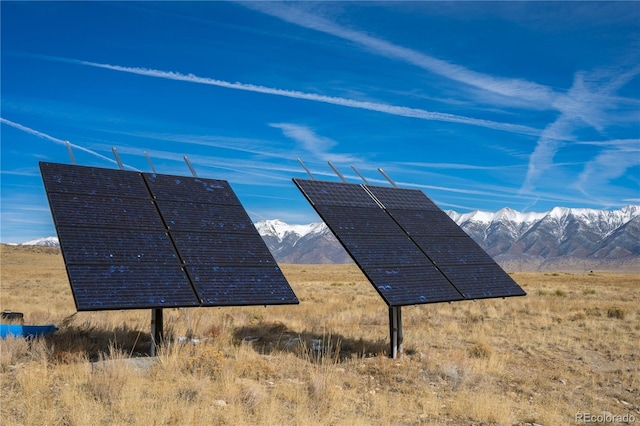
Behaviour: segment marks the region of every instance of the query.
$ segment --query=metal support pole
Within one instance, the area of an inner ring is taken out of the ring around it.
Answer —
[[[183,158],[191,172],[194,177],[198,177],[196,172],[191,163],[186,155]]]
[[[122,162],[116,149],[116,147],[112,147],[112,151],[119,167],[121,169],[119,170],[124,170],[124,167]]]
[[[151,340],[150,355],[155,356],[157,352],[157,347],[161,344],[164,339],[163,326],[163,308],[152,308],[151,327]]]
[[[363,180],[366,185],[369,185],[369,183],[365,177],[355,168],[356,167],[352,165],[350,166],[359,177]]]
[[[148,162],[153,173],[156,174],[156,170],[151,160],[151,159],[146,151],[143,151],[146,158]]]
[[[73,153],[71,145],[69,141],[65,141],[66,143],[71,160],[72,164],[75,165],[76,165],[76,161]]]
[[[378,171],[390,182],[392,186],[397,188],[398,186],[384,171],[383,169],[379,168],[378,167]]]
[[[401,306],[390,306],[389,309],[390,333],[390,358],[395,359],[402,354],[403,350],[403,336],[402,325]]]
[[[299,163],[308,174],[311,178],[312,180],[316,180],[314,176],[311,172],[305,165],[300,158],[297,158],[297,160]]]
[[[328,164],[336,174],[342,181],[344,183],[348,183],[344,176],[340,173],[334,165],[329,161]]]

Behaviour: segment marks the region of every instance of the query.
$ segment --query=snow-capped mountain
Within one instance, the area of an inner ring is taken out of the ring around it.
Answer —
[[[40,238],[24,242],[20,245],[36,246],[55,247],[59,247],[58,237],[49,236],[51,237],[48,237]]]
[[[318,222],[305,225],[290,225],[278,220],[264,220],[254,224],[276,260],[282,263],[347,263],[352,261],[349,256],[323,222]]]
[[[631,205],[618,210],[573,209],[557,207],[547,212],[520,212],[507,208],[494,212],[478,211],[462,214],[452,211],[445,212],[499,263],[509,270],[568,269],[620,269],[640,271],[640,206]],[[306,225],[289,225],[279,220],[259,221],[256,226],[278,262],[286,263],[344,263],[352,261],[323,222]]]
[[[509,208],[504,208],[496,212],[476,211],[462,214],[452,211],[445,212],[500,264],[508,270],[599,269],[640,271],[640,205],[630,205],[618,210],[575,209],[558,207],[546,212],[519,212]],[[300,225],[293,225],[277,220],[264,220],[254,224],[276,260],[281,263],[348,263],[352,260],[323,222]],[[22,243],[26,245],[58,246],[57,237],[48,237]]]

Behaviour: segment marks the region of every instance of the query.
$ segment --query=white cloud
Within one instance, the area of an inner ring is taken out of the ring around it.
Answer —
[[[524,100],[531,102],[531,106],[537,108],[544,107],[548,108],[552,106],[557,95],[551,88],[537,83],[519,79],[496,77],[474,71],[464,67],[390,42],[367,34],[362,32],[346,28],[319,16],[308,13],[299,8],[277,2],[240,2],[241,5],[296,25],[311,29],[350,41],[364,47],[375,54],[409,63],[432,73],[502,96],[514,99],[519,105]]]
[[[633,139],[631,140],[618,140],[601,143],[588,143],[606,147],[597,156],[586,164],[576,183],[576,187],[585,194],[589,193],[589,189],[605,184],[614,179],[624,175],[629,168],[636,166],[640,166],[640,139]]]
[[[220,80],[175,72],[136,67],[129,67],[78,60],[74,60],[59,58],[62,61],[117,71],[147,76],[221,87],[232,89],[313,101],[353,108],[375,111],[388,114],[431,121],[439,121],[463,124],[522,134],[538,135],[540,130],[527,126],[493,121],[439,112],[433,112],[421,109],[374,102],[360,101],[346,98],[329,96],[292,90],[288,90],[238,82],[234,83]],[[44,56],[43,59],[53,59]]]
[[[0,123],[8,125],[22,131],[41,138],[46,139],[58,144],[66,146],[68,142],[20,124],[0,117]],[[104,160],[106,160],[112,163],[116,163],[117,162],[113,159],[105,156],[94,151],[78,145],[69,142],[70,146],[74,149],[77,149],[88,153]]]

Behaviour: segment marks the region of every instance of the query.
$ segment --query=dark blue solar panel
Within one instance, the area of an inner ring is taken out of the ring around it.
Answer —
[[[232,266],[236,265],[249,266],[263,266],[274,267],[276,263],[263,240],[256,230],[255,234],[233,233],[179,232],[172,232],[176,246],[186,266],[199,264],[203,265]]]
[[[96,195],[141,198],[149,198],[149,193],[140,173],[118,170],[41,162],[40,167],[45,186],[48,192],[89,195]]]
[[[329,182],[299,179],[293,179],[294,182],[307,198],[313,205],[326,205],[352,207],[379,207],[375,201],[364,189],[361,185],[333,182]]]
[[[191,306],[235,305],[299,303],[262,239],[226,181],[150,174],[46,163],[40,163],[41,170],[78,310],[128,309]],[[225,301],[206,293],[219,283],[231,282],[240,287],[231,300]],[[199,268],[197,288],[183,268],[183,264]],[[237,269],[239,276],[227,276]]]
[[[464,237],[469,238],[467,234],[445,213],[442,210],[436,211],[404,210],[390,209],[386,210],[396,221],[409,236],[441,236]]]
[[[392,236],[362,235],[340,235],[337,237],[361,268],[390,265],[431,265],[431,263],[413,242],[405,235]]]
[[[148,184],[152,194],[156,199],[161,200],[181,201],[185,202],[194,203],[202,202],[216,204],[231,204],[240,205],[239,201],[227,181],[199,178],[152,174],[145,173],[143,175]]]
[[[199,306],[200,304],[184,272],[178,267],[168,268],[164,267],[160,268],[155,265],[126,265],[111,264],[107,265],[66,265],[77,308],[80,311],[122,309],[138,309]]]
[[[404,236],[404,232],[386,212],[378,207],[372,208],[316,205],[316,210],[326,224],[338,235],[358,234],[363,235],[399,235]]]
[[[299,303],[265,244],[227,181],[148,174],[144,174],[178,252],[187,268],[196,292],[205,305],[254,305]]]
[[[320,216],[361,269],[381,296],[389,306],[396,306],[458,300],[463,298],[389,214],[381,207],[361,185],[312,181],[293,179]],[[364,192],[369,200],[361,196]]]
[[[427,253],[433,262],[437,265],[454,265],[477,264],[495,264],[492,258],[479,246],[470,237],[426,237],[418,236],[413,238],[420,248]]]
[[[493,264],[477,265],[447,265],[439,267],[443,272],[455,285],[458,290],[468,299],[474,299],[491,298],[515,296],[522,296],[526,294],[514,281],[508,274],[494,263]]]
[[[298,300],[283,275],[279,267],[275,266],[265,267],[238,266],[234,267],[223,267],[212,265],[198,265],[186,267],[197,291],[201,298],[203,306],[232,306],[255,305],[257,297],[265,305],[290,304],[297,304]]]
[[[178,202],[158,200],[157,204],[163,218],[169,230],[174,231],[198,231],[231,233],[244,233],[255,234],[256,230],[244,208],[240,205],[202,203],[184,202]]]
[[[463,299],[463,297],[435,267],[428,266],[398,266],[383,268],[366,268],[365,274],[389,306],[396,306],[453,301]]]
[[[467,298],[505,297],[524,294],[524,292],[506,272],[470,237],[445,213],[434,206],[428,198],[419,191],[405,190],[394,188],[385,188],[383,192],[380,187],[367,188],[387,207],[387,211],[419,247],[435,264],[452,284]],[[424,204],[424,209],[415,209],[419,204]]]
[[[93,228],[69,227],[62,226],[57,229],[60,242],[66,264],[139,264],[137,263],[179,266],[181,264],[166,231],[130,230],[120,230]]]
[[[423,192],[417,190],[389,187],[385,187],[365,185],[365,188],[372,193],[377,200],[387,209],[405,209],[435,211],[441,211]]]
[[[150,229],[165,230],[164,225],[151,199],[137,199],[114,196],[99,196],[49,193],[49,201],[56,226],[73,226],[109,228]]]
[[[465,298],[500,297],[525,294],[522,290],[461,228],[420,191],[396,188],[294,179],[295,183],[388,304],[392,306],[458,300]],[[359,188],[365,189],[374,203],[363,198]],[[474,278],[464,275],[475,274]],[[430,296],[426,296],[430,287]]]

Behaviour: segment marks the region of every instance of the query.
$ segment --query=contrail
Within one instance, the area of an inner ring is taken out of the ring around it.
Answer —
[[[51,59],[134,74],[221,87],[232,89],[314,101],[354,108],[381,112],[394,115],[433,121],[439,121],[466,124],[510,132],[532,135],[540,135],[540,130],[528,126],[497,122],[456,115],[394,105],[372,102],[359,101],[346,98],[329,96],[292,90],[288,90],[238,82],[234,83],[220,80],[175,72],[136,67],[128,67],[62,58],[56,59],[48,57]]]
[[[0,123],[5,124],[20,130],[38,137],[52,141],[55,143],[60,144],[66,146],[67,141],[62,140],[52,136],[12,121],[8,120],[4,118],[0,117]],[[116,161],[110,158],[91,150],[75,144],[69,143],[74,148],[83,151],[102,159],[106,160],[112,163],[116,163]]]

